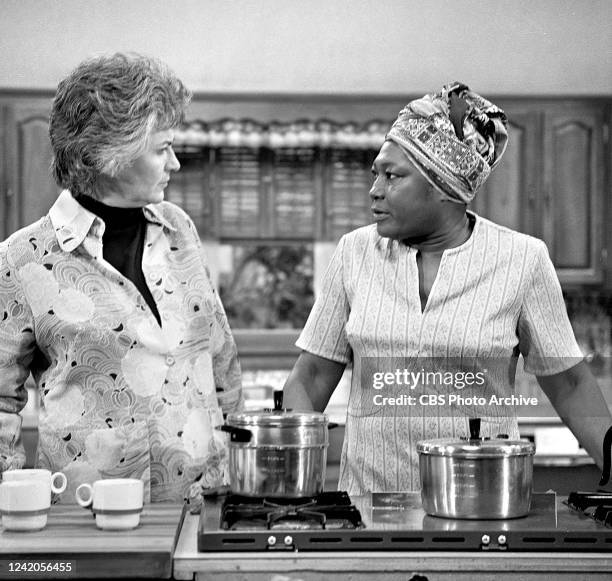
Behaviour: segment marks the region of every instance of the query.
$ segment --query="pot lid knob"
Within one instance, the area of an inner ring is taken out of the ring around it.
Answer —
[[[481,440],[480,436],[481,418],[469,418],[469,424],[470,440]]]
[[[282,411],[283,409],[283,390],[274,390],[273,394],[274,406],[274,411]]]

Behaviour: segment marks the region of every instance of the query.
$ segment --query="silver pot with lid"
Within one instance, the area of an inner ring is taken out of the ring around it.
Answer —
[[[534,444],[527,440],[510,440],[503,434],[493,439],[479,438],[480,418],[470,419],[470,439],[437,439],[418,442],[417,447],[419,458],[422,504],[426,513],[440,517],[466,519],[502,519],[522,517],[528,515],[532,493]]]
[[[229,466],[230,488],[232,493],[247,496],[290,498],[313,496],[323,492],[326,471],[327,449],[329,444],[328,429],[336,425],[330,424],[326,415],[318,412],[300,412],[282,409],[282,392],[275,392],[275,409],[231,413],[227,417],[225,425],[218,428],[230,433],[229,452]]]

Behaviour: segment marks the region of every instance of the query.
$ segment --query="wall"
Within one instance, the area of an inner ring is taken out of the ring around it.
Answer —
[[[612,3],[608,0],[387,0],[126,0],[2,0],[0,4],[0,88],[52,88],[79,61],[90,54],[120,50],[134,50],[158,56],[167,61],[193,90],[221,92],[339,93],[409,94],[427,91],[455,78],[486,94],[529,95],[612,94],[612,38],[609,27],[612,16]]]

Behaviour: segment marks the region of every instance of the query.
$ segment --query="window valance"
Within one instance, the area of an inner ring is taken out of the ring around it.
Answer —
[[[384,141],[386,131],[390,125],[388,121],[374,120],[364,123],[338,123],[327,119],[311,120],[302,119],[291,122],[272,122],[263,124],[251,119],[235,119],[225,118],[213,122],[193,121],[184,125],[177,130],[175,136],[175,145],[185,149],[209,147],[214,148],[231,147],[256,149],[265,148],[273,150],[287,148],[306,148],[372,150],[378,150]]]

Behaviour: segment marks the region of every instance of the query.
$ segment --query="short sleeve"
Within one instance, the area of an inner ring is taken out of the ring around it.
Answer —
[[[346,333],[346,325],[350,310],[350,306],[344,279],[344,255],[347,247],[345,236],[340,241],[334,253],[324,276],[321,290],[317,298],[302,332],[296,342],[297,346],[307,352],[341,363],[349,363],[352,358],[352,352]]]
[[[571,368],[583,359],[583,355],[577,343],[570,323],[558,278],[544,242],[540,241],[534,247],[534,256],[528,267],[522,305],[518,323],[519,349],[525,360],[525,370],[530,373],[543,376],[556,374]]]

